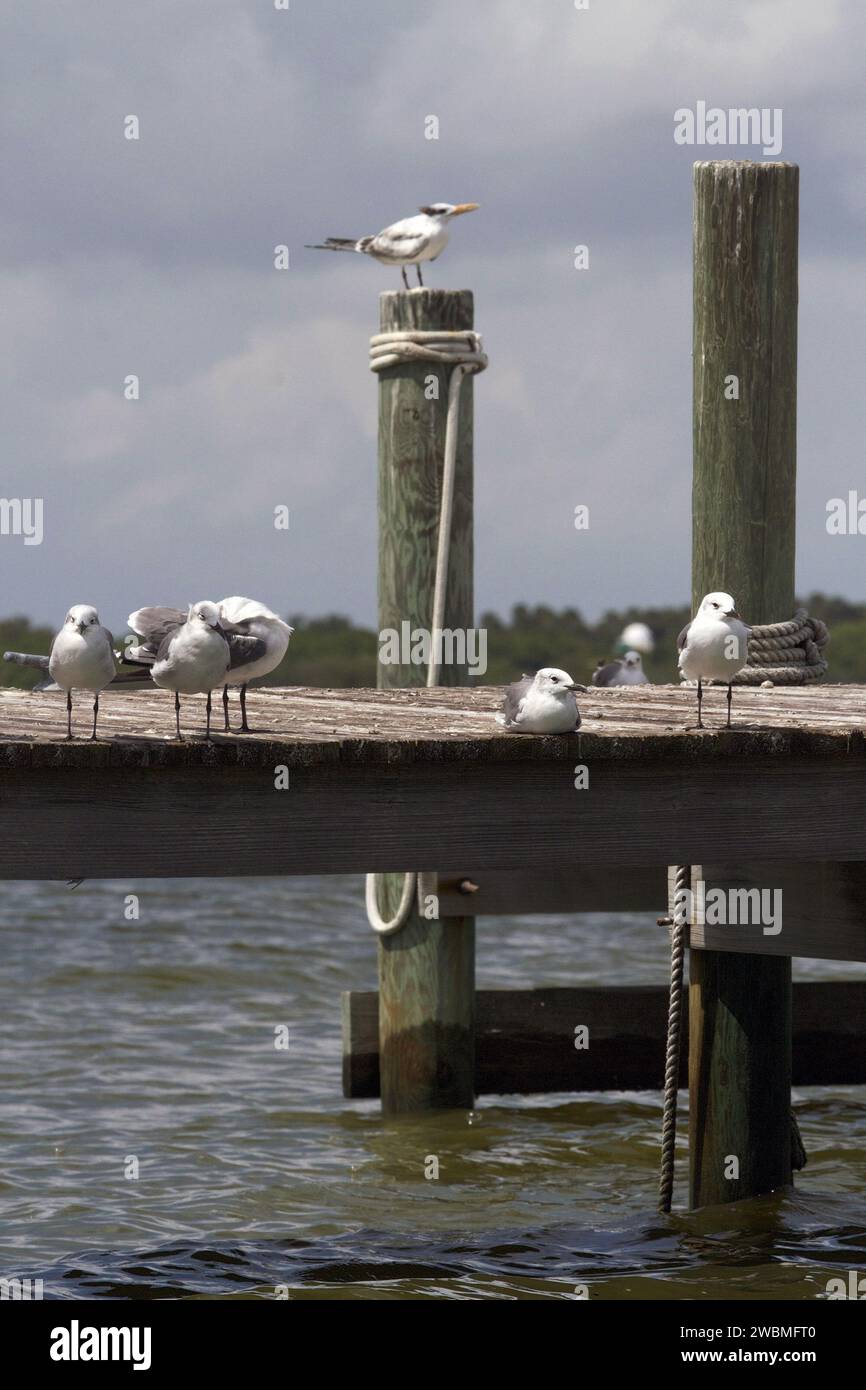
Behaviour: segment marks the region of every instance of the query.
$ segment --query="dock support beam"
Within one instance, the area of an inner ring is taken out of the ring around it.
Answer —
[[[794,590],[799,169],[791,164],[714,161],[694,165],[694,358],[693,607],[710,590],[730,591],[748,622],[784,621],[793,615]],[[691,950],[689,1047],[691,1207],[725,1203],[770,1191],[791,1182],[791,974],[789,958]]]
[[[434,1108],[471,1107],[474,1101],[475,934],[473,917],[429,919],[414,910],[404,929],[379,941],[379,1013],[382,1112],[393,1114]],[[379,630],[398,633],[431,628],[450,367],[422,361],[397,365],[379,373]],[[462,384],[445,628],[464,632],[473,625],[473,384],[469,375]],[[380,297],[380,331],[472,330],[475,316],[471,291],[423,290],[383,293]],[[401,664],[377,665],[378,688],[424,686],[427,662],[410,663],[401,651]],[[403,880],[400,875],[386,875],[380,891],[380,909],[387,919],[395,913]],[[467,666],[444,662],[438,683],[449,686],[468,684]],[[431,842],[429,862],[406,868],[435,871],[436,844]],[[459,770],[455,764],[455,797],[460,795]]]

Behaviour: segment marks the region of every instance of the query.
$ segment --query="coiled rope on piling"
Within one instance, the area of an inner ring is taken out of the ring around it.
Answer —
[[[752,626],[750,631],[747,664],[734,678],[733,684],[758,685],[770,680],[773,684],[800,684],[819,679],[826,671],[829,665],[822,652],[829,639],[829,631],[825,623],[808,615],[805,609],[799,609],[790,621]]]
[[[436,641],[436,634],[442,632],[446,604],[461,389],[464,377],[484,370],[488,364],[480,335],[472,331],[437,331],[404,330],[375,334],[370,340],[370,367],[375,373],[406,363],[426,362],[451,367],[448,398],[431,630],[431,642],[426,684],[429,689],[439,683],[441,644]],[[401,897],[395,915],[389,920],[383,919],[378,906],[379,874],[366,874],[365,901],[368,920],[373,930],[382,936],[396,934],[408,921],[416,895],[420,895],[420,874],[413,872],[405,874]]]
[[[684,961],[688,918],[687,905],[691,871],[689,865],[677,865],[671,934],[671,961],[669,1005],[664,1088],[661,1165],[659,1186],[658,1209],[661,1213],[670,1213],[674,1183],[677,1106],[681,1048]]]

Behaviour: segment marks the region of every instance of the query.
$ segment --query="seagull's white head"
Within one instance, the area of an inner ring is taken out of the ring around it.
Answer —
[[[724,592],[714,592],[705,596],[699,608],[699,615],[704,617],[721,621],[732,618],[742,620],[736,609],[735,601],[731,595]]]
[[[543,668],[536,673],[534,680],[534,686],[539,691],[560,698],[566,698],[571,693],[580,688],[572,680],[571,676],[563,670],[558,668]]]
[[[187,622],[200,623],[212,628],[218,628],[220,621],[220,614],[217,605],[208,601],[202,601],[189,606]]]
[[[625,653],[622,659],[624,667],[631,670],[642,671],[642,657],[637,651],[631,650]]]
[[[99,625],[99,618],[96,608],[90,605],[74,605],[68,612],[65,619],[65,626],[75,629],[81,634],[85,633],[88,628]]]
[[[448,219],[478,209],[479,205],[475,203],[463,203],[455,205],[448,203],[441,202],[420,207],[419,211],[430,216],[444,219]]]

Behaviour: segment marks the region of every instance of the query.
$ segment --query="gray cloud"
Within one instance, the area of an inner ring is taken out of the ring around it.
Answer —
[[[862,541],[826,536],[825,500],[862,485],[864,315],[862,14],[856,3],[773,0],[725,5],[684,0],[623,0],[576,12],[568,0],[347,4],[293,2],[289,13],[235,0],[120,2],[9,8],[2,99],[7,197],[0,222],[6,495],[44,495],[46,542],[36,549],[2,537],[4,608],[55,621],[72,600],[96,601],[114,624],[139,603],[251,591],[280,609],[340,610],[369,621],[375,613],[375,382],[366,365],[366,338],[376,327],[376,294],[398,278],[375,264],[302,251],[304,241],[371,231],[433,198],[479,200],[483,210],[455,228],[451,248],[429,274],[435,284],[472,285],[492,367],[477,383],[477,593],[479,606],[503,609],[518,600],[576,603],[590,613],[634,601],[681,602],[689,591],[691,161],[703,153],[673,144],[673,110],[696,101],[784,108],[784,155],[802,165],[799,583],[864,596]],[[292,531],[275,533],[270,518],[278,502],[292,507]],[[574,243],[590,244],[591,270],[572,269]],[[573,531],[573,506],[591,506],[591,531]],[[275,243],[291,246],[292,270],[273,270]],[[141,375],[141,400],[123,401],[123,377]],[[141,141],[123,140],[123,116],[140,116]],[[440,117],[440,141],[423,140],[424,115]]]

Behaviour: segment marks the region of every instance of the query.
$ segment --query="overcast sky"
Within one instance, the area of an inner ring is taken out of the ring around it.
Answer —
[[[689,600],[691,443],[691,163],[702,156],[762,157],[760,151],[675,145],[674,110],[696,104],[783,108],[783,158],[801,164],[798,590],[821,588],[866,601],[866,537],[827,535],[826,500],[855,488],[866,497],[866,260],[864,171],[866,6],[854,0],[593,0],[583,13],[568,0],[293,0],[287,13],[264,0],[43,0],[3,4],[2,103],[4,186],[0,232],[3,445],[2,496],[45,498],[44,543],[0,536],[0,610],[58,624],[71,602],[92,602],[118,630],[132,607],[248,593],[284,612],[342,612],[375,626],[376,382],[366,362],[380,288],[398,288],[399,275],[365,259],[303,251],[304,242],[371,232],[431,201],[479,201],[482,210],[454,224],[451,245],[426,278],[437,287],[472,287],[491,368],[476,384],[476,592],[478,611],[523,601],[578,606],[591,618],[607,607]],[[590,531],[574,532],[574,505],[590,506]],[[273,508],[291,507],[291,531],[273,529]],[[291,247],[291,270],[274,270],[273,247]],[[140,376],[141,400],[123,400],[124,377]],[[575,244],[590,246],[590,270],[573,269]],[[124,139],[126,115],[139,116],[140,140]],[[425,140],[425,116],[439,117],[439,141]]]

